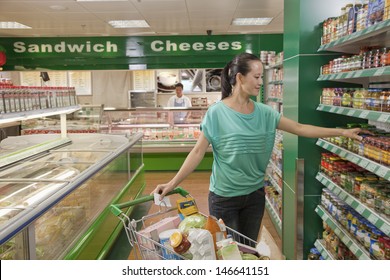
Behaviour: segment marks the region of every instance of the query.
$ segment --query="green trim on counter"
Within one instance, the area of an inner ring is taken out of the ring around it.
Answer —
[[[137,171],[116,197],[111,201],[74,245],[70,251],[64,257],[65,260],[83,260],[104,259],[112,247],[118,236],[123,228],[123,224],[116,216],[111,213],[110,208],[111,204],[123,202],[139,197],[142,193],[145,187],[144,176],[144,164]],[[126,212],[127,215],[134,209],[131,207]],[[134,189],[137,184],[139,184],[139,189]]]
[[[183,163],[185,159],[188,155],[188,153],[143,153],[143,160],[145,167],[145,171],[178,171]],[[211,170],[213,160],[213,156],[212,152],[207,152],[202,160],[196,169],[196,171],[203,171],[207,170],[207,171]]]

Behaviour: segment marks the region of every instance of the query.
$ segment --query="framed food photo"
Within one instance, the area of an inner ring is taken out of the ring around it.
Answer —
[[[69,71],[68,74],[69,87],[75,87],[76,93],[76,95],[92,95],[92,78],[91,71]]]

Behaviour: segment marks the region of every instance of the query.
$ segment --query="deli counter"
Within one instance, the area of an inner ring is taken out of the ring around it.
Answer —
[[[135,133],[143,133],[143,155],[146,171],[177,171],[190,151],[192,150],[200,134],[200,125],[207,111],[207,107],[193,107],[189,108],[171,107],[138,107],[128,109],[104,108],[103,116],[100,129],[104,133],[115,134],[127,133],[131,135]],[[198,166],[196,170],[211,170],[213,158],[211,145],[204,158]]]
[[[200,124],[204,117],[208,107],[186,108],[175,107],[155,108],[138,107],[129,109],[115,109],[105,108],[104,110],[101,131],[108,133],[126,133],[133,134],[139,132],[144,134],[143,138],[144,150],[145,153],[161,152],[189,152],[195,144],[200,134]]]
[[[44,260],[63,259],[104,259],[110,250],[122,229],[122,224],[119,219],[110,213],[109,206],[113,203],[119,203],[134,199],[142,194],[144,186],[142,144],[142,133],[136,133],[129,135],[108,135],[96,133],[92,134],[68,134],[69,142],[57,148],[52,148],[46,151],[0,168],[0,259],[40,259]],[[29,137],[33,137],[35,143],[37,137],[51,137],[51,135],[27,135],[7,138],[0,143],[0,152],[12,154],[13,150],[29,145]],[[124,211],[129,214],[132,208]]]

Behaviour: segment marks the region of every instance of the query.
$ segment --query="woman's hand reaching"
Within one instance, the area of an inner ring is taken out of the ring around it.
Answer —
[[[360,141],[364,140],[362,139],[364,138],[360,135],[359,135],[360,133],[365,134],[373,135],[373,133],[367,130],[363,130],[360,128],[353,128],[351,129],[345,129],[342,134],[342,136],[343,136],[354,139]]]

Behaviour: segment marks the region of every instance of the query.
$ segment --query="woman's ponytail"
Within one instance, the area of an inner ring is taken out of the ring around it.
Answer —
[[[229,74],[231,62],[229,62],[223,69],[221,75],[221,90],[222,94],[221,99],[222,100],[227,97],[231,95],[232,90],[232,86],[230,82]]]

